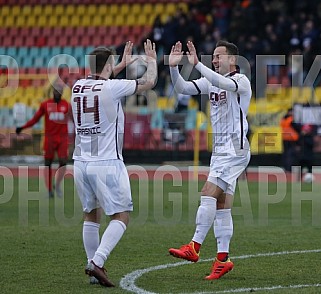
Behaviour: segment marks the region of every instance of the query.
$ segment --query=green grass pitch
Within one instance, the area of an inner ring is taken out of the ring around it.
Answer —
[[[234,270],[217,281],[206,281],[202,278],[209,273],[211,262],[216,252],[216,243],[211,229],[201,251],[201,262],[170,266],[183,261],[174,258],[168,254],[168,249],[189,242],[194,232],[194,219],[203,182],[143,181],[132,179],[132,191],[135,211],[132,215],[131,222],[124,236],[106,263],[110,278],[118,286],[113,289],[107,289],[97,285],[89,285],[88,278],[84,273],[86,260],[82,242],[82,212],[71,178],[65,179],[64,189],[65,195],[64,199],[47,199],[43,184],[34,178],[27,179],[15,178],[11,181],[0,177],[0,222],[1,226],[0,249],[1,260],[0,293],[118,293],[131,293],[120,287],[120,282],[127,286],[131,283],[127,278],[132,272],[164,265],[161,269],[148,271],[137,278],[134,282],[136,293],[230,293],[234,289],[243,292],[276,293],[320,293],[321,259],[321,184],[277,183],[262,183],[241,181],[238,186],[233,209],[234,225],[234,234],[231,244],[230,255],[235,264]],[[108,220],[102,222],[101,231],[105,228]],[[284,252],[277,255],[266,255],[277,252]]]

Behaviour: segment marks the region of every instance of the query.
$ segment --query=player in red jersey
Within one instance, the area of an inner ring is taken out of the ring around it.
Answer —
[[[52,171],[51,167],[54,157],[56,151],[57,153],[59,164],[59,168],[56,175],[55,190],[57,196],[62,198],[62,191],[60,185],[65,173],[68,156],[68,119],[73,117],[72,116],[70,104],[62,98],[63,87],[60,85],[53,86],[53,97],[42,102],[39,108],[33,117],[24,125],[16,128],[16,133],[19,134],[23,129],[31,127],[37,123],[43,115],[45,118],[44,141],[43,151],[44,149],[44,160],[46,168],[45,171],[45,183],[49,193],[49,198],[54,196],[52,185]]]

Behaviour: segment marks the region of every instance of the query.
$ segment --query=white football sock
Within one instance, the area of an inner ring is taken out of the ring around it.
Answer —
[[[93,222],[88,221],[84,221],[83,226],[83,242],[87,257],[88,261],[89,262],[94,256],[97,249],[99,245],[99,230],[100,224]]]
[[[192,240],[197,243],[202,244],[210,228],[213,224],[215,218],[216,210],[216,202],[217,202],[216,198],[208,196],[201,196],[201,202],[197,212],[196,219],[196,229],[193,237]]]
[[[103,267],[104,264],[110,254],[119,241],[123,235],[126,229],[126,225],[121,221],[117,220],[112,220],[109,224],[104,233],[102,237],[101,242],[97,250],[93,259],[93,262],[99,267]]]
[[[231,213],[231,209],[221,209],[216,211],[216,218],[214,224],[214,234],[217,240],[217,252],[229,252],[229,246],[233,233],[233,221]]]

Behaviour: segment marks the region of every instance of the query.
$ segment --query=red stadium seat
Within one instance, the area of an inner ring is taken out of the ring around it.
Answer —
[[[49,27],[44,27],[42,30],[42,35],[45,37],[51,36],[53,34],[53,30]]]
[[[75,33],[73,27],[66,27],[65,30],[65,37],[70,37],[74,35],[75,35]]]
[[[81,38],[83,38],[77,35],[73,35],[73,37],[72,35],[68,41],[67,41],[70,46],[77,46],[81,45]],[[66,40],[67,40],[67,38],[63,38]]]
[[[124,145],[124,149],[134,149],[143,150],[149,145],[148,143],[150,139],[151,135],[151,131],[150,126],[151,115],[141,115],[130,113],[125,113],[125,124]]]
[[[82,44],[84,46],[92,46],[91,41],[91,39],[89,35],[85,34],[84,36],[80,37],[80,44]]]
[[[4,36],[2,40],[2,46],[4,47],[8,47],[13,45],[13,40],[11,35],[6,35],[8,36]]]
[[[81,36],[84,36],[86,33],[87,35],[87,32],[86,27],[77,27],[74,33],[75,33],[75,35],[83,37]]]

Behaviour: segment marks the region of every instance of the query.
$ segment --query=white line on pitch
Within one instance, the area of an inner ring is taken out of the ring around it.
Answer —
[[[158,270],[190,264],[190,262],[186,261],[181,261],[183,262],[172,263],[155,266],[131,272],[121,279],[120,283],[120,287],[125,290],[139,294],[157,294],[156,292],[150,292],[136,286],[135,281],[143,275],[150,272]],[[274,286],[263,288],[250,288],[246,289],[244,288],[227,290],[218,292],[200,292],[194,294],[224,293],[233,293],[244,292],[248,291],[252,289],[257,291],[262,290],[271,290],[287,288],[295,288],[316,287],[320,287],[321,284],[313,284],[311,285],[301,285],[279,286]],[[262,257],[293,254],[317,253],[321,252],[321,249],[316,249],[314,250],[290,251],[262,253],[232,257],[234,259],[242,259]],[[212,258],[208,259],[200,260],[197,262],[207,262],[212,260]],[[282,286],[284,288],[278,288]]]

